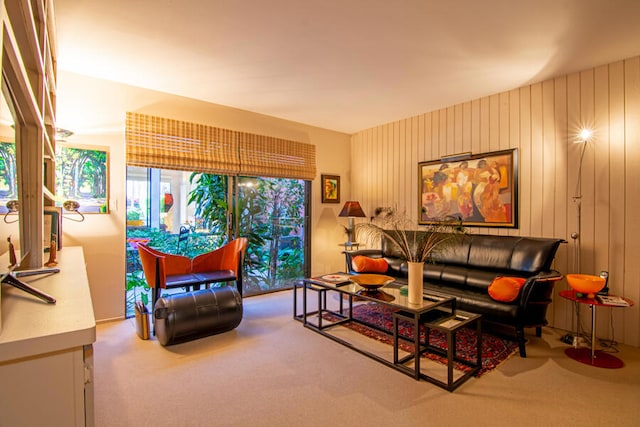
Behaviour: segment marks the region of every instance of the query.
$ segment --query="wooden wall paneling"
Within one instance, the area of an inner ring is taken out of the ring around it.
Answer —
[[[396,158],[399,159],[397,174],[398,178],[397,186],[398,192],[398,199],[401,200],[403,211],[407,212],[407,214],[412,213],[409,209],[408,203],[409,201],[409,190],[410,186],[407,185],[407,177],[413,175],[412,171],[409,168],[407,160],[407,153],[411,146],[407,138],[407,120],[402,120],[398,123],[398,127],[396,132],[397,140],[395,145],[397,152]]]
[[[407,165],[406,152],[410,146],[409,141],[407,139],[407,124],[409,119],[398,121],[398,126],[396,130],[396,134],[398,145],[398,156],[399,162],[397,165],[396,174],[398,177],[397,187],[399,192],[398,197],[402,206],[402,210],[408,214],[412,214],[409,209],[410,198],[409,197],[409,187],[407,185],[407,180],[411,173],[406,167]]]
[[[367,204],[369,210],[371,208],[377,196],[375,194],[378,182],[377,177],[381,175],[379,169],[377,174],[375,173],[377,165],[377,158],[379,154],[376,144],[376,128],[373,128],[368,131],[369,136],[366,148],[369,152],[369,176],[368,187],[363,189],[362,193],[367,195],[363,197],[363,202]]]
[[[531,171],[530,180],[531,178],[530,226],[528,234],[534,236],[540,236],[542,233],[542,205],[544,198],[544,176],[545,170],[544,166],[543,151],[543,137],[542,84],[535,84],[531,86],[531,143],[530,156]]]
[[[424,152],[424,156],[420,161],[426,161],[431,159],[433,154],[433,112],[425,114],[425,118],[424,123],[425,127],[424,136],[425,139],[424,144],[425,148]]]
[[[480,100],[476,99],[471,102],[471,151],[474,155],[482,152],[481,144],[480,117]]]
[[[367,188],[363,189],[363,191],[367,196],[366,202],[369,209],[370,209],[376,198],[376,190],[377,186],[376,177],[379,176],[379,171],[377,171],[377,157],[379,152],[375,144],[376,128],[368,129],[368,135],[366,147],[368,160],[370,163],[368,173],[368,178],[366,182]]]
[[[390,148],[390,124],[386,124],[381,127],[382,135],[382,139],[381,143],[385,154],[382,160],[381,177],[384,177],[380,184],[382,189],[382,206],[390,206],[389,183],[389,173],[391,161],[392,152]]]
[[[390,151],[389,134],[389,125],[386,124],[381,127],[381,136],[380,145],[384,154],[380,160],[381,166],[381,179],[380,183],[381,193],[381,201],[380,199],[381,206],[388,206],[388,202],[389,198],[388,193],[389,166],[391,153]]]
[[[625,180],[625,126],[624,122],[625,112],[625,99],[624,62],[620,61],[609,65],[609,116],[610,178],[609,183],[611,196],[609,209],[610,215],[610,242],[608,267],[610,292],[619,295],[624,295],[625,275],[625,243],[626,229],[624,196],[628,191]],[[623,331],[623,322],[625,313],[628,309],[622,310],[613,310],[612,314],[616,331]],[[636,304],[640,303],[637,299]]]
[[[496,151],[500,149],[500,116],[499,95],[490,95],[489,100],[489,151]]]
[[[403,210],[400,201],[400,196],[397,190],[397,173],[396,175],[399,154],[396,146],[397,136],[397,122],[393,122],[388,125],[389,138],[388,142],[390,151],[389,159],[389,168],[387,176],[387,206],[393,206]]]
[[[594,173],[596,190],[594,204],[595,208],[594,215],[594,233],[597,243],[597,251],[595,251],[595,260],[593,274],[598,274],[602,270],[608,270],[610,239],[610,213],[609,208],[610,204],[609,163],[610,148],[609,133],[609,85],[608,66],[604,65],[595,69],[594,78],[594,128],[598,133],[592,145],[595,153]],[[609,335],[609,316],[599,316],[597,331],[599,336]]]
[[[463,152],[463,134],[462,130],[463,124],[463,104],[457,104],[453,109],[453,137],[454,143],[452,149],[452,153],[459,153]]]
[[[441,109],[440,112],[438,126],[439,138],[438,151],[437,156],[433,159],[437,159],[448,154],[448,150],[447,129],[447,109]]]
[[[402,211],[404,208],[403,201],[404,203],[404,195],[399,190],[399,183],[398,174],[400,162],[399,137],[399,122],[393,122],[390,127],[391,136],[390,141],[392,148],[392,154],[390,176],[390,180],[389,205],[398,207]]]
[[[554,79],[554,101],[555,159],[555,178],[554,227],[555,237],[568,239],[567,216],[571,208],[567,183],[567,166],[568,145],[567,120],[567,87],[566,76]],[[548,318],[551,324],[569,330],[572,324],[574,314],[573,309],[573,304],[567,300],[559,297],[554,297],[554,302],[551,306],[552,313]],[[571,247],[569,243],[560,245],[554,261],[554,268],[564,275],[569,272],[569,252]],[[566,281],[558,282],[555,287],[556,292],[568,289]]]
[[[480,99],[480,152],[486,152],[490,151],[490,119],[489,115],[490,111],[489,102],[489,97],[484,97]]]
[[[437,159],[446,154],[469,151],[477,153],[518,147],[519,161],[520,228],[516,229],[471,228],[472,233],[552,236],[569,240],[568,244],[561,245],[553,266],[563,274],[575,272],[597,273],[603,269],[609,269],[611,292],[629,297],[638,303],[633,308],[612,310],[616,338],[609,336],[608,315],[599,316],[598,335],[617,339],[621,333],[626,344],[637,345],[640,341],[640,265],[637,261],[640,237],[636,224],[640,203],[636,189],[640,178],[640,57],[600,67],[437,110],[365,131],[361,137],[354,139],[353,163],[365,162],[366,175],[352,180],[370,207],[398,205],[414,215],[419,210],[417,162]],[[582,144],[573,144],[582,124],[595,125],[595,141],[587,147],[582,170],[582,228],[578,230],[576,205],[573,200],[576,190]],[[573,304],[555,295],[548,317],[552,325],[569,330],[574,326]],[[574,232],[581,232],[582,263],[575,267],[575,246],[569,235]],[[563,280],[556,285],[556,292],[569,287]],[[589,317],[588,308],[581,308],[583,321]]]
[[[431,160],[439,158],[440,136],[439,126],[440,120],[441,110],[436,110],[431,115],[431,152],[429,158],[425,160]]]
[[[419,134],[419,128],[420,116],[415,116],[411,118],[410,129],[410,136],[411,146],[408,155],[408,164],[407,169],[410,173],[408,174],[409,184],[409,191],[408,195],[410,203],[408,209],[412,216],[417,220],[418,216],[418,170],[417,166],[418,160]]]
[[[351,177],[350,181],[349,190],[353,196],[359,185],[358,179],[356,170],[355,172],[352,165],[349,169],[349,173]],[[356,145],[359,145],[362,138],[362,133],[359,134],[352,135],[350,139],[349,154],[351,159],[353,158]]]
[[[462,105],[461,120],[462,124],[461,129],[461,133],[462,143],[461,152],[472,152],[472,139],[471,128],[472,124],[471,117],[471,102],[466,102]]]
[[[625,143],[626,147],[625,166],[626,175],[625,212],[626,231],[625,240],[625,265],[626,271],[623,289],[623,295],[635,301],[635,306],[631,309],[625,309],[625,318],[623,334],[624,342],[636,346],[640,346],[640,263],[638,259],[640,236],[640,227],[638,227],[638,212],[640,212],[640,197],[638,197],[638,184],[640,180],[640,120],[637,120],[640,116],[640,56],[625,61],[625,120],[626,128]]]
[[[519,155],[520,185],[520,204],[521,208],[520,223],[520,235],[526,236],[530,234],[531,210],[531,112],[531,88],[528,86],[520,89],[520,148]]]
[[[366,174],[366,178],[363,184],[361,191],[363,202],[368,203],[366,205],[369,210],[371,209],[371,202],[374,198],[373,192],[374,188],[373,181],[376,174],[375,169],[375,162],[374,160],[376,152],[373,148],[373,141],[374,129],[369,129],[366,133],[365,142],[362,147],[362,154],[366,160],[367,165]],[[357,160],[355,161],[356,167],[361,163]]]
[[[499,131],[499,142],[498,149],[501,150],[512,148],[511,144],[512,142],[510,138],[510,92],[504,92],[499,95],[499,124],[500,122]]]
[[[542,221],[541,236],[548,237],[555,237],[555,196],[556,190],[555,181],[555,177],[557,173],[555,151],[556,143],[555,120],[555,107],[554,84],[553,80],[549,80],[542,83],[542,139],[543,145],[541,170],[543,174],[542,179]]]
[[[387,124],[382,127],[382,137],[383,135],[382,143],[384,148],[385,156],[382,160],[384,167],[383,179],[380,185],[382,186],[383,191],[382,206],[392,206],[391,201],[393,197],[391,194],[391,181],[393,178],[393,158],[392,160],[393,153],[391,141],[393,134],[391,130],[391,124]]]
[[[447,139],[446,139],[444,151],[442,151],[440,155],[443,156],[456,153],[455,143],[456,133],[455,119],[456,119],[455,107],[449,107],[445,110],[447,115],[446,131]]]
[[[355,168],[361,170],[362,178],[359,184],[358,193],[357,193],[362,203],[364,203],[368,210],[367,201],[371,200],[371,184],[373,176],[373,151],[371,147],[372,129],[368,129],[365,133],[360,145],[355,155],[352,159],[352,170]]]
[[[419,162],[423,161],[425,157],[425,146],[426,142],[425,133],[425,122],[426,114],[423,114],[417,117],[417,139],[418,145],[416,153],[416,161]]]
[[[508,116],[508,132],[507,136],[508,140],[508,146],[505,148],[514,148],[518,149],[518,154],[520,154],[520,111],[519,90],[510,90],[508,104],[509,109]],[[509,229],[509,235],[519,235],[519,230],[515,228],[513,229]],[[517,216],[520,216],[521,211],[521,203],[519,200],[516,209]]]

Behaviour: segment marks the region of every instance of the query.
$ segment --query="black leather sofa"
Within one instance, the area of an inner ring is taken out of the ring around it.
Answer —
[[[561,239],[508,236],[480,235],[467,234],[457,238],[443,250],[433,254],[431,261],[424,264],[424,292],[456,297],[457,309],[482,314],[483,320],[513,327],[517,338],[521,357],[526,357],[524,327],[536,327],[536,336],[541,336],[541,327],[547,324],[546,315],[547,307],[552,301],[554,282],[564,277],[558,272],[552,269],[552,263],[559,245],[565,241]],[[346,260],[351,274],[358,274],[353,270],[352,259],[359,254],[373,258],[384,258],[389,265],[385,274],[396,277],[398,282],[406,282],[408,271],[407,265],[397,248],[383,237],[380,250],[368,249],[345,252]],[[521,277],[527,279],[513,302],[503,302],[494,300],[488,293],[488,289],[494,279],[499,276]]]

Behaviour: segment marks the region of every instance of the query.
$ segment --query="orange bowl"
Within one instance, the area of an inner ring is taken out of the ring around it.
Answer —
[[[596,293],[603,289],[605,285],[605,279],[597,276],[582,274],[567,274],[566,277],[569,286],[577,292],[587,294],[589,298],[593,298]]]
[[[368,290],[374,290],[383,287],[383,286],[392,282],[395,280],[393,277],[379,274],[359,274],[357,275],[353,275],[350,277],[351,281],[355,282],[362,287],[366,288]]]

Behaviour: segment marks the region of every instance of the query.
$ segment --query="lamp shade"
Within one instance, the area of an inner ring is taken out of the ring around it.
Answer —
[[[341,217],[366,217],[366,216],[361,207],[358,201],[346,201],[339,215]]]

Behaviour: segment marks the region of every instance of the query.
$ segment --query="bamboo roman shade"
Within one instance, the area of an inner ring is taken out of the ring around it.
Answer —
[[[191,171],[197,172],[252,176],[276,177],[312,180],[316,175],[315,145],[266,136],[252,134],[142,114],[128,112],[126,124],[127,164],[133,166]]]
[[[232,131],[181,121],[141,114],[128,112],[126,123],[126,142],[127,164],[133,166],[203,172],[210,173],[233,174],[239,170],[240,164],[236,139]]]
[[[240,174],[247,176],[261,176],[306,179],[310,180],[314,179],[316,173],[315,158],[315,145],[308,144],[265,136],[246,133],[239,133],[240,163]]]

